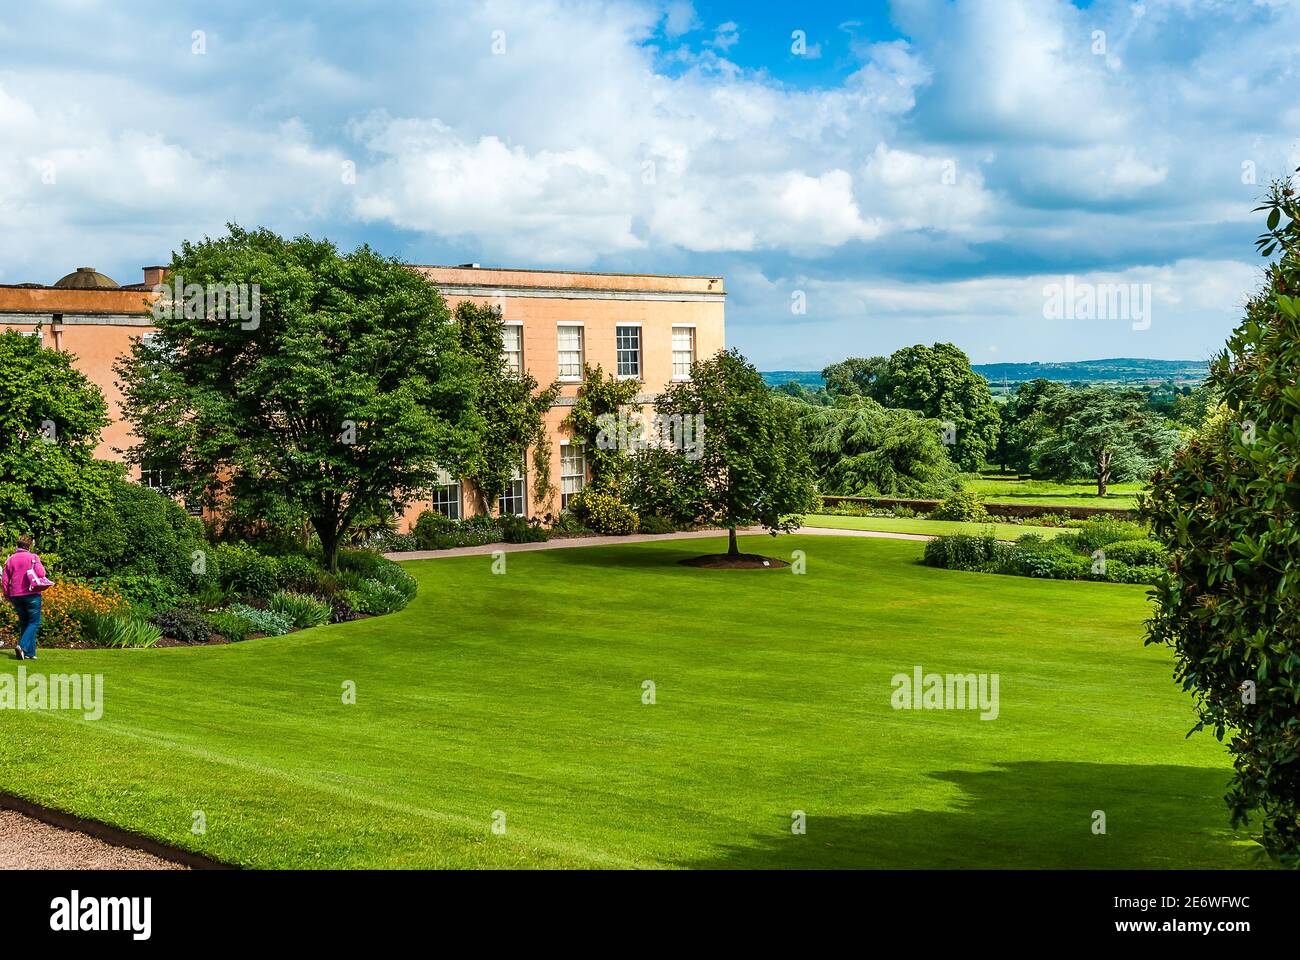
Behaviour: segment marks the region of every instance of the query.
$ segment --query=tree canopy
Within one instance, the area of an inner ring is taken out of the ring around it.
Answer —
[[[1106,496],[1109,483],[1145,479],[1157,464],[1167,459],[1178,445],[1180,435],[1164,418],[1148,409],[1143,391],[1129,388],[1084,387],[1051,389],[1042,396],[1039,411],[1046,431],[1033,447],[1035,473],[1053,479],[1066,481],[1086,475],[1096,480],[1098,496]]]
[[[282,499],[300,509],[315,530],[331,569],[336,567],[338,545],[353,523],[367,515],[386,514],[426,493],[441,466],[458,471],[475,461],[484,421],[476,406],[478,386],[473,359],[460,346],[444,300],[428,281],[397,260],[381,257],[365,245],[346,255],[329,242],[304,236],[289,241],[265,229],[250,231],[231,225],[227,236],[184,244],[170,264],[175,284],[210,291],[241,283],[260,294],[256,316],[235,315],[220,296],[201,296],[156,309],[157,338],[140,341],[118,367],[125,394],[123,408],[139,438],[129,457],[169,472],[171,483],[217,508],[226,500]]]
[[[942,443],[940,424],[914,411],[887,409],[872,399],[844,396],[832,407],[801,407],[800,418],[822,493],[852,496],[944,499],[959,488],[959,474]]]
[[[760,524],[774,534],[795,528],[814,501],[813,471],[797,415],[790,402],[774,395],[755,368],[734,348],[692,365],[691,380],[673,384],[655,400],[656,413],[668,417],[698,417],[703,429],[695,448],[661,459],[695,518],[730,530],[729,554],[737,556],[736,527]]]
[[[0,334],[0,429],[0,529],[11,536],[30,532],[39,538],[56,537],[71,520],[107,498],[112,479],[121,474],[119,465],[93,459],[102,429],[109,424],[106,403],[102,392],[74,367],[69,353],[44,348],[39,337],[8,331]]]
[[[966,354],[952,343],[936,343],[932,347],[919,344],[898,350],[890,357],[886,368],[875,383],[874,398],[887,407],[916,410],[935,420],[952,424],[951,453],[955,463],[964,471],[973,472],[982,469],[986,459],[993,454],[998,434],[999,413],[986,380],[974,372]]]

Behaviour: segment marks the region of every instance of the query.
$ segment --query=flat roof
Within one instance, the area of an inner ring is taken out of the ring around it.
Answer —
[[[723,279],[722,274],[708,274],[700,275],[589,271],[558,269],[542,269],[501,266],[474,266],[463,264],[409,264],[409,266],[420,269],[476,270],[498,272],[611,277],[670,279],[690,279],[719,280]]]

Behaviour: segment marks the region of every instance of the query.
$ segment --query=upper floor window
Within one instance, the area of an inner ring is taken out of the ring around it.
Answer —
[[[641,348],[641,328],[637,326],[616,326],[616,348],[617,376],[627,378],[640,378],[642,369]]]
[[[504,364],[507,371],[517,375],[524,371],[523,356],[522,325],[518,324],[506,324],[503,329],[503,354]]]
[[[561,379],[572,380],[581,380],[583,373],[583,327],[579,325],[558,325],[557,330],[558,354],[558,375]]]
[[[695,358],[695,329],[691,327],[672,327],[672,362],[673,366],[672,375],[674,380],[690,380],[691,367]]]

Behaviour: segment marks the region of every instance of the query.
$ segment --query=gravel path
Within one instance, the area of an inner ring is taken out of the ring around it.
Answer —
[[[61,829],[10,810],[0,810],[0,869],[83,869],[106,870],[131,869],[160,870],[187,868],[134,849],[109,844],[81,833]]]

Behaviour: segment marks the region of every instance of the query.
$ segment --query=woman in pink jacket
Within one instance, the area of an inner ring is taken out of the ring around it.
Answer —
[[[18,537],[15,551],[4,564],[3,573],[0,577],[0,589],[15,607],[18,615],[18,639],[15,655],[18,660],[36,660],[36,637],[41,621],[41,588],[33,582],[32,574],[41,581],[47,583],[45,570],[38,556],[30,550],[33,544],[30,537]]]

